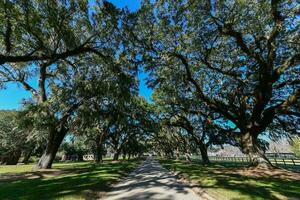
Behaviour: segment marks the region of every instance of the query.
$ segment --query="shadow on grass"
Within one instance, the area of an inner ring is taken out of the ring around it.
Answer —
[[[67,167],[61,166],[56,168],[63,168],[63,173],[53,177],[36,176],[36,177],[29,176],[22,179],[17,179],[10,180],[8,179],[0,181],[0,199],[51,199],[68,198],[72,199],[79,198],[90,199],[99,198],[100,193],[108,190],[110,184],[118,180],[122,176],[136,167],[138,161],[130,162],[106,163],[95,165],[89,164],[80,168],[74,168],[73,173],[71,169],[64,169]],[[69,167],[73,167],[69,165]]]
[[[160,162],[167,168],[175,171],[179,171],[182,175],[186,176],[200,187],[206,189],[217,197],[224,199],[249,199],[253,200],[262,199],[300,199],[300,181],[283,178],[279,176],[272,176],[266,177],[264,172],[257,172],[256,177],[236,173],[236,171],[241,169],[244,165],[236,166],[235,164],[225,163],[212,164],[208,166],[203,166],[195,163],[189,164],[182,161],[177,161],[161,160]]]

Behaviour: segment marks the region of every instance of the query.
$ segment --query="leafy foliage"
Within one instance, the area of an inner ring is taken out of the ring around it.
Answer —
[[[234,133],[230,136],[235,138],[243,152],[252,155],[255,161],[255,156],[263,156],[264,144],[258,139],[258,135],[266,135],[270,137],[284,136],[291,133],[295,134],[299,124],[299,57],[299,36],[296,32],[299,27],[299,20],[297,16],[298,5],[293,1],[254,1],[250,3],[243,1],[175,1],[157,0],[155,1],[144,1],[142,7],[139,11],[139,18],[132,28],[132,34],[136,36],[142,47],[139,51],[146,69],[152,76],[148,83],[156,89],[160,89],[172,94],[174,99],[182,97],[189,98],[198,103],[203,108],[217,117],[218,121],[214,120],[215,125],[227,132]],[[161,98],[169,98],[163,94]],[[180,105],[185,105],[184,100]],[[178,87],[183,89],[177,91]]]
[[[64,137],[70,132],[85,139],[100,155],[104,145],[112,146],[116,154],[136,153],[147,147],[147,143],[159,146],[159,139],[166,139],[163,149],[170,154],[177,148],[184,152],[194,151],[194,146],[201,146],[204,153],[209,145],[228,143],[237,145],[257,163],[263,156],[268,143],[260,138],[275,139],[299,132],[299,73],[299,5],[292,0],[246,1],[144,0],[140,9],[136,12],[118,8],[106,1],[93,1],[94,7],[88,0],[56,0],[51,2],[36,0],[15,0],[0,3],[0,56],[0,87],[4,88],[8,82],[18,83],[33,96],[25,101],[22,111],[22,126],[31,129],[36,138],[47,138],[47,144],[41,145],[46,149],[38,164],[41,168],[49,168]],[[142,98],[138,97],[138,86],[137,75],[141,67],[149,74],[148,85],[154,89],[154,105],[150,105]]]
[[[32,129],[26,128],[22,125],[20,118],[20,114],[16,111],[0,110],[0,161],[4,163],[11,164],[16,164],[21,156],[21,154],[27,155],[30,151],[30,154],[38,150],[42,145],[45,141],[45,139],[40,132],[33,131]]]
[[[14,154],[14,152],[20,151],[24,145],[26,140],[27,134],[23,131],[17,127],[16,119],[17,113],[18,112],[13,111],[9,111],[1,110],[0,113],[0,128],[1,126],[0,133],[0,150],[1,156],[7,155]]]

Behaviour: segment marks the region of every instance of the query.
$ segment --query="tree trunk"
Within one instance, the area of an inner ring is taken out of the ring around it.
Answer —
[[[47,143],[48,142],[45,150],[38,163],[36,167],[39,169],[50,169],[54,160],[59,147],[63,140],[67,132],[68,131],[64,130],[59,132],[54,131],[50,131]]]
[[[198,146],[200,150],[202,159],[202,164],[206,165],[210,163],[207,151],[207,148],[205,144],[201,143],[199,143]]]
[[[176,151],[176,160],[179,160],[180,158],[179,146],[178,148],[177,146]]]
[[[175,155],[174,157],[174,152],[172,150],[169,154],[169,158],[174,159]]]
[[[241,135],[240,144],[241,149],[243,153],[248,155],[250,159],[250,167],[255,167],[272,168],[274,167],[264,154],[264,150],[260,148],[257,140],[257,136],[249,133],[250,132],[248,132]]]
[[[103,153],[102,149],[103,151],[102,142],[101,145],[99,141],[97,144],[96,151],[95,161],[96,163],[100,163],[103,161],[102,157]]]
[[[3,156],[1,160],[0,159],[1,164],[8,165],[16,165],[18,162],[21,156],[21,152],[22,151],[19,150],[15,151],[11,153],[7,156]]]
[[[30,152],[27,152],[24,156],[24,158],[22,162],[26,164],[28,163],[34,149],[35,148],[32,148],[28,151]]]
[[[191,159],[189,153],[186,153],[185,155],[186,161],[190,163],[191,161]]]
[[[120,152],[118,151],[114,153],[113,159],[114,161],[118,161]]]
[[[78,161],[83,161],[83,154],[79,153],[81,154],[78,154]]]

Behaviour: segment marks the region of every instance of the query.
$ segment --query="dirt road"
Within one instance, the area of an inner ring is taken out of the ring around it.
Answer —
[[[178,182],[174,176],[160,165],[158,162],[149,157],[145,162],[132,173],[129,176],[129,177],[113,187],[112,191],[107,194],[107,197],[103,198],[103,200],[167,200],[200,200],[200,197],[195,194],[188,186]]]

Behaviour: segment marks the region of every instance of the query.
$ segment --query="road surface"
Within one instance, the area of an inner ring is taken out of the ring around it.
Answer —
[[[107,196],[102,200],[200,200],[200,197],[195,194],[188,186],[181,183],[176,180],[175,176],[165,169],[156,161],[149,157],[146,161],[125,179],[121,183],[117,184],[113,187],[112,191],[107,193]]]

